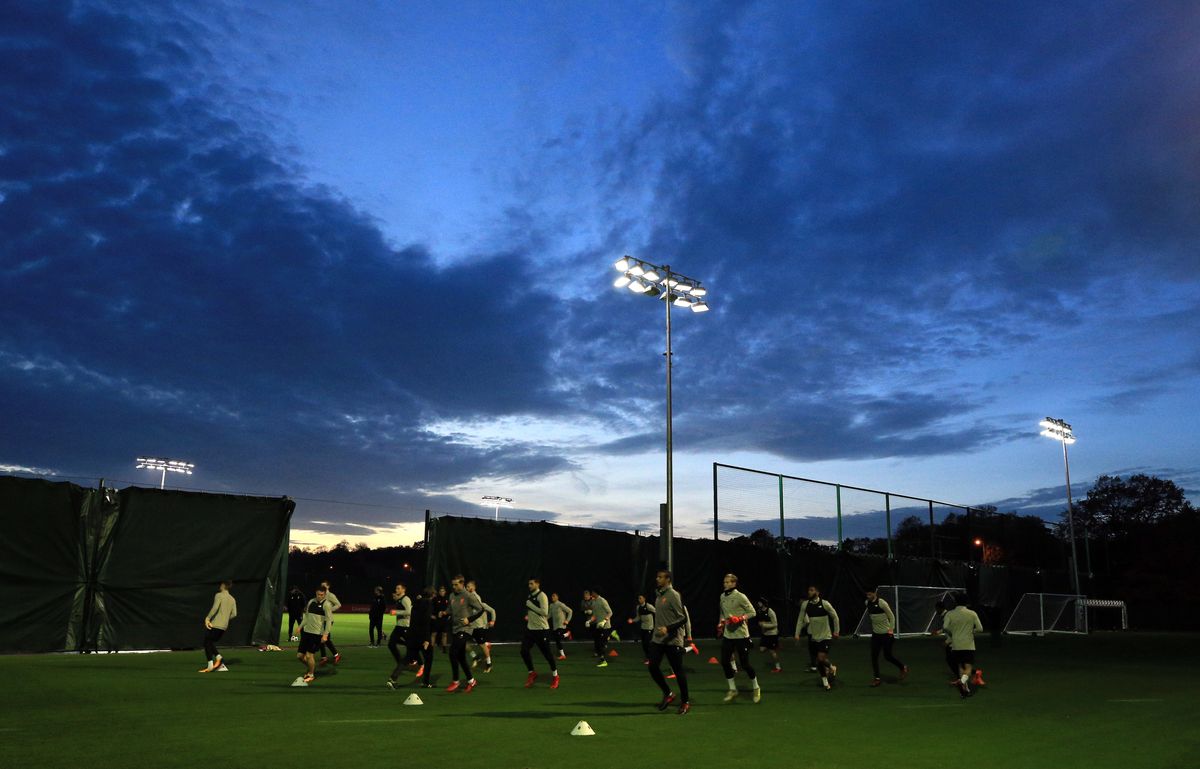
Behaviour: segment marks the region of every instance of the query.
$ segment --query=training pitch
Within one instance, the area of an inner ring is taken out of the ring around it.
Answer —
[[[678,769],[787,766],[832,769],[871,767],[1106,767],[1162,769],[1200,767],[1200,638],[1193,634],[1096,634],[1089,637],[1005,638],[997,647],[990,636],[980,636],[978,658],[989,686],[965,702],[949,684],[939,638],[900,639],[895,652],[913,671],[904,683],[884,666],[885,685],[871,689],[867,641],[842,638],[832,649],[841,684],[828,694],[807,669],[807,654],[786,640],[782,674],[770,674],[766,655],[753,654],[765,698],[753,705],[745,676],[739,674],[740,700],[722,705],[726,687],[719,666],[706,663],[720,645],[699,639],[700,658],[688,654],[693,712],[683,717],[654,710],[659,694],[642,665],[640,648],[628,641],[613,645],[620,653],[604,670],[594,667],[589,643],[568,644],[561,689],[551,692],[545,663],[534,649],[535,664],[544,675],[532,690],[521,688],[526,674],[515,645],[495,646],[493,673],[476,672],[481,684],[472,694],[448,694],[449,663],[441,652],[435,656],[434,690],[384,687],[393,662],[386,648],[368,649],[365,616],[338,615],[334,638],[343,654],[342,665],[320,669],[313,687],[288,687],[302,670],[288,642],[281,653],[227,647],[228,673],[198,675],[203,653],[0,656],[0,679],[7,684],[0,730],[0,767],[211,767],[357,769],[376,767],[534,768],[647,767]],[[593,726],[596,736],[572,737],[570,729],[581,719]],[[400,705],[415,690],[425,705]]]

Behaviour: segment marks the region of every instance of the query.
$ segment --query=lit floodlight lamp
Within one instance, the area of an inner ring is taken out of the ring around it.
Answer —
[[[649,287],[645,284],[637,280],[631,281],[627,287],[631,292],[638,293],[645,293]]]
[[[698,285],[693,287],[691,291],[691,295],[698,297],[705,297],[708,290]]]
[[[629,258],[630,257],[623,257],[614,264],[615,269],[620,272],[627,272],[633,264]]]
[[[638,264],[633,264],[627,272],[630,276],[635,277],[639,277],[643,276],[646,272],[642,266]]]
[[[513,508],[513,499],[507,497],[488,495],[481,498],[481,504],[486,506],[495,508],[495,517],[498,521],[499,515],[499,509],[502,507],[509,508]]]
[[[136,457],[136,469],[147,469],[161,472],[160,489],[165,488],[165,479],[168,472],[190,475],[195,467],[194,463],[166,458],[150,457]]]
[[[622,288],[628,286],[632,281],[630,277],[626,275],[622,275],[614,281],[613,286],[617,288]]]
[[[654,282],[658,282],[660,279],[660,277],[656,271],[651,269],[645,272],[642,277],[646,280]]]
[[[704,312],[708,312],[710,308],[706,303],[702,301],[697,301],[699,302],[692,303],[690,307],[691,311],[698,313]]]
[[[675,306],[680,307],[691,307],[694,302],[686,297],[677,295],[672,295],[676,297],[673,302]]]
[[[692,292],[693,288],[692,286],[684,283],[677,283],[677,285],[673,286],[672,289],[680,293],[685,294]]]

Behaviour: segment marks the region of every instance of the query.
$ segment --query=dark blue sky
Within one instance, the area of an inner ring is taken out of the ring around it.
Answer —
[[[711,512],[710,462],[722,461],[962,502],[1041,510],[1062,492],[1060,455],[1035,426],[1048,413],[1076,425],[1072,473],[1082,487],[1099,473],[1153,471],[1200,489],[1200,6],[1194,3],[981,4],[727,4],[467,5],[451,12],[392,4],[256,3],[253,10],[222,4],[5,2],[0,17],[0,468],[142,481],[131,460],[147,452],[195,461],[190,486],[364,502],[378,507],[301,502],[299,540],[408,538],[419,509],[472,510],[482,494],[514,496],[522,515],[645,526],[662,495],[662,328],[658,304],[609,287],[621,253],[672,264],[710,286],[713,311],[676,325],[677,507],[684,533],[702,533]]]

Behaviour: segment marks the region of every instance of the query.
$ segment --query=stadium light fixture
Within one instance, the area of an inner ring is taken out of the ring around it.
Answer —
[[[707,290],[701,287],[700,281],[673,271],[669,265],[660,266],[626,255],[614,263],[615,269],[623,275],[617,280],[629,279],[628,288],[635,293],[659,297],[666,309],[666,497],[665,514],[661,535],[667,568],[673,570],[673,481],[672,380],[673,358],[671,330],[671,307],[688,308],[693,312],[705,312],[709,310],[708,304],[701,299],[707,295]]]
[[[191,475],[195,465],[189,462],[167,458],[145,457],[137,457],[136,462],[136,469],[147,469],[161,472],[160,489],[165,488],[165,479],[168,472]]]
[[[1073,519],[1073,504],[1069,468],[1069,460],[1067,446],[1074,443],[1076,439],[1073,433],[1072,426],[1061,419],[1047,417],[1038,424],[1043,428],[1041,435],[1059,441],[1062,446],[1066,483],[1068,532],[1071,546],[1071,573],[1073,588],[1076,595],[1081,595],[1078,568],[1078,562]]]
[[[486,506],[495,507],[495,519],[499,521],[499,509],[502,507],[509,508],[513,508],[513,499],[505,497],[488,495],[481,498],[481,502]]]

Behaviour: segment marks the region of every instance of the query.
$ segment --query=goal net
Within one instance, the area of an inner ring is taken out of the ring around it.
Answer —
[[[966,591],[962,588],[939,586],[886,585],[877,587],[878,596],[889,604],[896,618],[895,636],[911,636],[927,634],[936,627],[935,623],[938,619],[937,605],[946,595],[964,596]],[[854,633],[859,636],[869,636],[873,632],[869,614],[865,608]]]
[[[1085,596],[1069,594],[1026,593],[1021,598],[1004,628],[1004,633],[1011,634],[1040,635],[1050,633],[1073,633],[1084,634],[1088,633],[1087,618],[1087,600]]]

